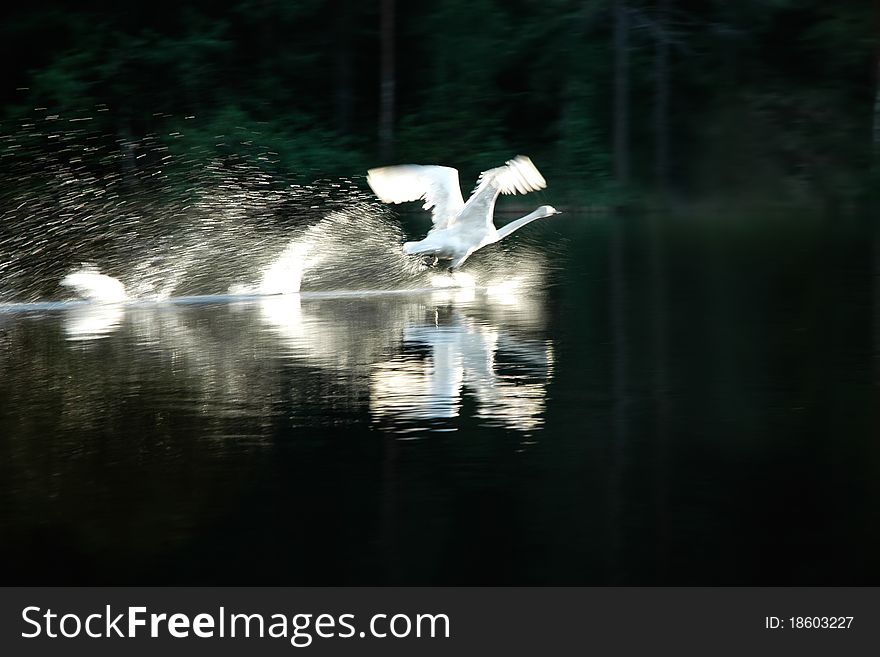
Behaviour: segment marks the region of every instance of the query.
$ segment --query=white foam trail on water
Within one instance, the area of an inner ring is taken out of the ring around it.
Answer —
[[[298,293],[301,288],[302,278],[307,268],[316,264],[318,259],[309,257],[311,250],[310,245],[295,240],[267,267],[263,270],[259,283],[255,286],[236,284],[229,286],[229,294],[281,295]]]
[[[87,265],[63,277],[61,285],[73,288],[80,297],[98,303],[119,303],[129,299],[124,284],[117,279],[101,273],[97,268]]]
[[[264,294],[292,294],[300,291],[303,275],[307,267],[312,264],[308,258],[310,251],[309,245],[298,243],[290,244],[269,268],[263,272],[257,293]]]

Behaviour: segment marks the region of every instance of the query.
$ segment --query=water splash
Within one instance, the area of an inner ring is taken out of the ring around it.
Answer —
[[[435,287],[466,288],[505,286],[507,290],[542,283],[546,261],[524,239],[485,249],[468,263],[466,270],[450,277],[401,252],[407,238],[392,210],[374,198],[363,182],[344,179],[297,184],[266,167],[265,158],[227,157],[205,163],[202,157],[173,156],[159,138],[119,139],[88,131],[88,122],[69,123],[59,116],[42,116],[0,134],[0,173],[6,181],[0,199],[0,302],[32,302],[78,296],[92,301],[163,300],[179,295],[288,294],[303,291],[415,290]],[[427,232],[427,220],[416,231]]]
[[[128,296],[125,287],[119,280],[101,273],[92,265],[84,265],[83,267],[70,273],[61,280],[61,285],[72,288],[76,291],[78,295],[88,300],[100,303],[119,303],[127,300]]]

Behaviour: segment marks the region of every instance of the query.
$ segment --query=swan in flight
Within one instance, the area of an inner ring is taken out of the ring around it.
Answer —
[[[496,229],[493,221],[494,205],[499,194],[525,193],[546,188],[546,181],[528,157],[519,155],[502,166],[484,171],[479,176],[476,186],[466,204],[462,196],[457,169],[433,165],[401,165],[376,168],[368,170],[367,182],[378,198],[387,204],[424,200],[423,209],[432,211],[433,227],[422,241],[406,242],[403,247],[404,253],[428,255],[451,261],[447,270],[451,272],[459,268],[474,251],[501,240],[511,233],[534,220],[559,213],[552,207],[544,204],[528,215]]]

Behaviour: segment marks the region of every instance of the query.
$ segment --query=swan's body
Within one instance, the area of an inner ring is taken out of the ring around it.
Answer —
[[[465,204],[461,193],[457,170],[449,167],[426,165],[403,165],[369,169],[367,182],[382,202],[391,203],[424,200],[424,209],[432,211],[433,227],[422,241],[404,243],[404,253],[429,255],[450,261],[449,271],[459,268],[474,251],[500,240],[529,222],[558,213],[552,206],[541,206],[528,215],[496,229],[493,220],[495,202],[499,194],[525,193],[545,188],[547,183],[527,156],[518,156],[501,166],[480,173],[476,187]]]

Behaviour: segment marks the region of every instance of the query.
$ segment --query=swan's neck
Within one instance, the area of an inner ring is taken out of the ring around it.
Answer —
[[[517,230],[523,226],[535,220],[558,213],[555,209],[550,206],[541,206],[533,212],[521,218],[510,222],[497,230],[498,240],[502,239],[511,233]]]

